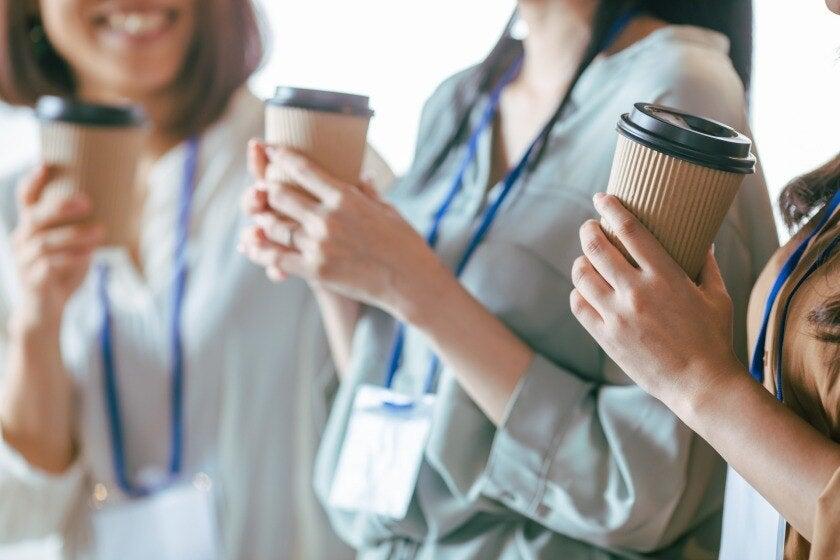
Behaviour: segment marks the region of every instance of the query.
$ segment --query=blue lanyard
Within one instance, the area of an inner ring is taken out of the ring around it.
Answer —
[[[434,214],[431,226],[426,238],[428,245],[434,250],[437,245],[440,227],[457,195],[463,190],[465,176],[476,156],[482,134],[490,127],[497,112],[501,96],[504,90],[519,74],[524,59],[520,57],[507,71],[491,94],[489,101],[480,121],[470,137],[465,155],[457,171],[451,187],[438,209]],[[499,194],[489,206],[483,215],[454,271],[456,277],[460,278],[474,254],[487,235],[497,216],[500,209],[524,173],[533,154],[546,138],[549,130],[544,129],[534,139],[517,164],[512,168],[504,179]],[[385,382],[386,388],[392,388],[398,370],[401,364],[405,341],[406,327],[405,323],[398,323],[389,361]],[[633,8],[622,14],[614,23],[600,46],[600,52],[610,46],[640,10]],[[440,361],[436,355],[432,356],[424,388],[425,394],[433,391]]]
[[[171,368],[171,413],[172,417],[171,436],[172,441],[168,471],[169,478],[162,486],[171,483],[181,472],[183,456],[183,426],[184,360],[181,322],[187,278],[187,264],[186,251],[193,192],[196,177],[199,143],[195,137],[187,141],[187,150],[181,187],[174,255],[174,269],[172,285],[172,308],[170,318],[172,363]],[[100,336],[101,354],[104,372],[104,390],[113,454],[112,461],[117,483],[123,492],[131,497],[141,497],[151,495],[156,489],[135,484],[130,479],[127,472],[124,434],[117,381],[117,375],[114,352],[111,304],[107,288],[110,268],[104,263],[97,267],[98,291],[102,313]]]
[[[782,289],[801,261],[809,245],[822,231],[832,216],[840,206],[840,191],[838,191],[826,206],[823,217],[813,230],[791,255],[784,264],[770,291],[765,307],[762,325],[757,338],[755,349],[751,362],[750,371],[753,378],[761,384],[764,380],[764,360],[766,349],[768,329],[773,307]],[[782,311],[779,336],[778,337],[779,349],[776,362],[776,396],[779,401],[783,401],[782,374],[782,346],[789,307],[794,296],[807,279],[820,267],[824,264],[830,255],[840,242],[839,238],[831,242],[829,246],[820,256],[795,286]]]

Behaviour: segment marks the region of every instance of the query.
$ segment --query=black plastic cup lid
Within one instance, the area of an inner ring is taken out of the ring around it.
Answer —
[[[692,115],[667,107],[643,103],[636,103],[631,113],[622,115],[618,125],[619,132],[631,139],[657,151],[706,167],[734,173],[749,174],[755,172],[756,158],[751,152],[752,143],[749,138],[727,125],[705,118]]]
[[[120,106],[105,105],[86,103],[71,99],[52,96],[46,96],[39,99],[36,106],[36,116],[43,121],[56,121],[82,125],[106,127],[122,127],[139,126],[145,124],[146,118],[144,111],[140,107],[130,105]]]
[[[280,86],[276,90],[274,97],[268,100],[268,104],[276,106],[297,108],[334,113],[367,117],[371,117],[373,113],[369,105],[369,97],[361,95],[329,91]]]

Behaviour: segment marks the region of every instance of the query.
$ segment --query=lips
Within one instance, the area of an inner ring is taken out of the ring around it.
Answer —
[[[114,38],[132,41],[141,41],[153,39],[160,36],[173,27],[179,16],[178,10],[165,7],[129,7],[117,5],[108,5],[93,16],[93,23],[97,30]]]

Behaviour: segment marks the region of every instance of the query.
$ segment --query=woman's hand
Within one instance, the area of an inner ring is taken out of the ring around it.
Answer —
[[[67,302],[80,285],[87,273],[93,251],[103,242],[104,232],[102,226],[80,223],[90,217],[91,205],[86,196],[80,193],[67,198],[42,196],[50,178],[51,169],[42,166],[18,186],[19,224],[12,236],[13,250],[22,293],[21,299],[15,307],[9,325],[9,344],[0,401],[0,424],[4,441],[19,451],[32,465],[52,473],[63,473],[75,457],[74,422],[76,416],[73,381],[66,371],[61,354],[59,333],[62,316]]]
[[[650,232],[613,196],[600,194],[595,197],[596,208],[638,264],[638,268],[631,265],[606,236],[598,223],[592,219],[581,227],[580,236],[584,254],[574,264],[572,275],[575,288],[570,295],[571,308],[576,317],[615,362],[641,387],[667,404],[677,406],[693,393],[715,382],[715,375],[726,375],[739,368],[732,346],[732,304],[711,251],[698,284],[691,281]]]
[[[41,326],[58,327],[66,303],[83,281],[89,269],[92,253],[104,241],[104,230],[101,225],[80,223],[90,216],[91,206],[89,199],[81,192],[66,198],[42,196],[50,178],[51,170],[43,165],[30,176],[22,181],[18,188],[19,224],[12,234],[12,245],[22,292],[22,300],[15,310],[15,318],[29,326]]]
[[[267,148],[264,160],[256,162],[263,172],[275,177],[283,177],[287,182],[264,181],[246,194],[244,205],[253,216],[256,225],[243,233],[242,246],[250,258],[265,267],[270,276],[279,280],[290,274],[304,278],[315,285],[353,299],[380,307],[402,320],[410,320],[436,292],[436,275],[447,272],[445,268],[420,235],[389,205],[378,198],[371,186],[347,184],[331,177],[302,155],[284,148]]]

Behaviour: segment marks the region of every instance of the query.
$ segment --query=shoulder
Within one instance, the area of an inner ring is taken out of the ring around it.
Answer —
[[[636,52],[628,56],[627,85],[637,90],[639,100],[659,103],[721,121],[736,127],[746,127],[746,96],[744,87],[729,57],[729,41],[725,36],[713,31],[690,26],[670,26],[657,31],[636,45]]]
[[[263,136],[264,120],[264,109],[263,102],[244,86],[232,96],[226,111],[221,118],[202,134],[202,147],[214,155],[233,154],[244,161],[246,152],[244,147],[251,138]],[[237,148],[232,150],[233,145]]]
[[[423,140],[438,136],[445,136],[451,133],[453,129],[457,124],[458,117],[455,113],[455,108],[463,104],[463,99],[469,83],[475,76],[477,67],[474,66],[463,70],[449,77],[439,84],[424,104],[421,115],[418,136],[418,140]],[[418,148],[422,147],[422,143],[418,142]]]

